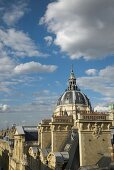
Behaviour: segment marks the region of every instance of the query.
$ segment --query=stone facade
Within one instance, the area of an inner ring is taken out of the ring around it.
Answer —
[[[26,170],[27,168],[31,168],[31,167],[35,169],[33,170],[37,170],[37,168],[36,164],[38,164],[38,162],[29,155],[29,148],[33,146],[34,147],[36,147],[38,144],[37,139],[38,141],[37,128],[37,127],[26,127],[22,126],[24,127],[19,126],[21,127],[16,127],[16,132],[14,136],[14,146],[10,152],[9,153],[9,170]]]
[[[6,170],[4,169],[8,170],[9,162],[9,155],[8,155],[10,148],[9,142],[5,140],[1,139],[0,140],[0,168],[4,170]]]
[[[42,148],[40,149],[44,149],[48,147],[49,147],[49,146],[51,143],[51,131],[50,124],[49,124],[51,120],[42,120],[42,121],[38,126],[38,145]]]
[[[51,143],[52,149],[51,147],[52,152],[61,152],[65,145],[67,140],[71,134],[71,129],[73,125],[73,121],[72,116],[66,116],[60,117],[62,116],[56,116],[58,117],[53,117],[51,123],[50,122],[51,128],[51,139],[52,139]]]
[[[79,115],[79,117],[77,121],[77,125],[79,130],[79,138],[80,162],[80,166],[90,165],[97,164],[97,163],[102,157],[108,155],[110,158],[110,152],[109,147],[111,147],[111,140],[110,128],[112,124],[112,122],[113,121],[109,120],[109,115],[97,114],[93,113],[95,114],[83,115]]]

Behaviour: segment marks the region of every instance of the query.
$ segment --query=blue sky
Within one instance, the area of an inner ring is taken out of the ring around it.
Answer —
[[[81,89],[90,99],[93,107],[98,107],[103,108],[109,104],[114,102],[114,21],[114,2],[110,0],[109,1],[105,0],[96,1],[86,0],[87,1],[79,0],[59,0],[55,1],[49,0],[37,0],[32,1],[28,0],[18,0],[20,1],[12,0],[9,1],[5,0],[0,0],[0,128],[3,127],[9,126],[13,123],[20,124],[37,124],[41,119],[48,118],[52,115],[57,99],[64,91],[67,87],[67,83],[72,63],[76,76],[78,85]]]

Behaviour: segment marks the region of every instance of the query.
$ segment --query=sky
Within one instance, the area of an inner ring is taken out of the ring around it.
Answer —
[[[53,113],[57,100],[67,87],[68,80],[72,64],[73,66],[79,88],[87,95],[91,102],[93,107],[98,108],[102,110],[111,103],[114,103],[114,1],[110,0],[98,0],[100,1],[92,0],[55,0],[9,0],[0,0],[0,128],[4,128],[10,126],[14,123],[18,125],[36,125],[43,119],[49,118]]]

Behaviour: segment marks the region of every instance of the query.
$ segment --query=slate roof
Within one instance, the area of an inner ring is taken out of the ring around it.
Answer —
[[[16,126],[16,134],[21,135],[25,135],[25,141],[38,141],[38,131],[37,126]]]

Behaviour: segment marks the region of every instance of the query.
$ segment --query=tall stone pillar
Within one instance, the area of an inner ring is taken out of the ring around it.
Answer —
[[[52,120],[51,124],[50,122],[51,128],[51,141],[52,147],[51,151],[54,152],[61,152],[65,146],[66,143],[68,139],[71,134],[71,129],[73,125],[73,120],[72,116],[56,116],[58,117],[53,117]]]
[[[23,135],[15,135],[14,138],[14,149],[15,147],[14,152],[14,158],[18,159],[16,160],[21,160],[23,155],[24,149],[25,136]]]
[[[38,140],[38,144],[42,150],[43,149],[50,147],[48,146],[51,145],[51,135],[50,124],[49,124],[51,120],[41,120],[43,121],[39,124],[38,129],[38,137],[39,135]]]
[[[80,161],[80,166],[92,165],[97,164],[100,159],[108,155],[110,158],[110,149],[109,149],[111,145],[111,136],[110,129],[112,122],[109,118],[108,115],[102,114],[88,114],[84,115],[79,115],[77,122],[77,124],[79,131],[79,143]]]

